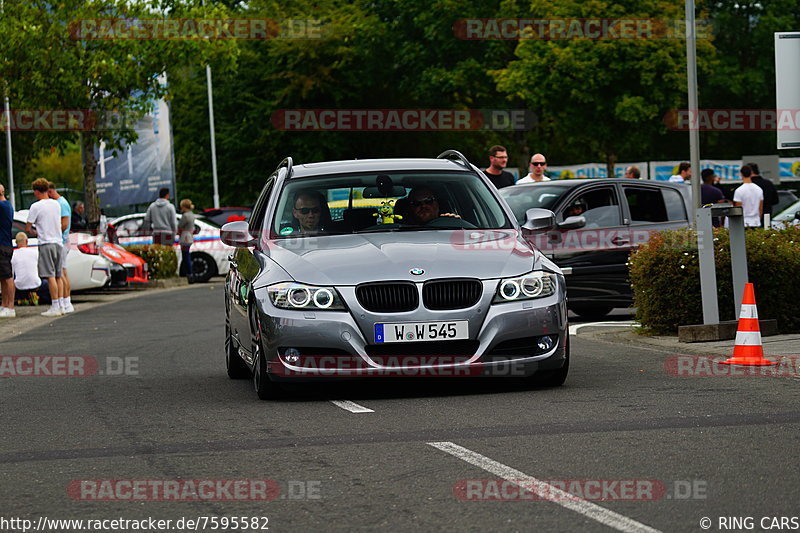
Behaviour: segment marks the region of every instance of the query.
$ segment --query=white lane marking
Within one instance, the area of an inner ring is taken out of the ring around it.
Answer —
[[[375,411],[365,407],[348,400],[330,400],[330,402],[339,407],[350,412],[355,413],[370,413]]]
[[[524,483],[526,490],[533,490],[539,497],[551,501],[603,524],[626,533],[661,533],[660,531],[620,514],[580,498],[549,484],[503,464],[451,442],[429,442],[428,444],[436,448],[482,469],[523,488],[520,484]]]
[[[639,326],[640,324],[635,321],[603,321],[599,322],[590,322],[586,323],[574,324],[569,326],[569,335],[575,335],[579,329],[589,326],[607,326],[630,327]]]

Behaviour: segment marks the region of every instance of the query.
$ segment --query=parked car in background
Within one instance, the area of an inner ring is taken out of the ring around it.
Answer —
[[[220,239],[220,229],[218,225],[206,219],[202,215],[198,215],[196,222],[197,232],[194,236],[195,242],[192,247],[192,265],[195,281],[204,282],[217,275],[226,275],[229,267],[229,258],[232,248],[222,243]],[[113,234],[113,242],[122,245],[144,245],[153,243],[152,235],[141,229],[144,219],[144,213],[120,216],[109,223],[109,240]],[[175,245],[179,268],[181,257],[178,241],[176,234]]]
[[[234,221],[248,221],[252,211],[252,207],[221,207],[219,208],[213,208],[205,209],[202,213],[203,217],[221,227],[226,223]]]
[[[630,252],[648,240],[652,232],[681,228],[689,225],[691,191],[688,185],[675,183],[624,179],[573,179],[516,185],[500,189],[500,194],[508,203],[519,222],[524,222],[526,211],[532,208],[545,208],[553,211],[556,216],[556,229],[550,232],[528,235],[535,246],[564,270],[567,290],[568,308],[580,316],[591,318],[604,317],[615,307],[629,307],[633,302],[627,263]]]
[[[522,239],[521,228],[484,173],[455,151],[447,151],[436,159],[381,159],[328,162],[294,166],[289,158],[267,179],[249,222],[231,222],[221,228],[225,242],[236,247],[225,287],[226,362],[230,378],[252,378],[258,396],[263,400],[281,394],[281,382],[323,375],[343,377],[401,375],[501,375],[522,377],[532,384],[560,386],[568,376],[569,350],[563,276],[557,266]],[[543,209],[529,211],[525,224],[542,229],[553,227],[553,213]],[[331,203],[349,198],[341,212],[332,213]],[[356,198],[371,200],[373,205],[356,204]],[[296,199],[316,205],[296,206]]]
[[[779,202],[773,208],[772,213],[774,217],[783,212],[786,208],[800,200],[795,193],[795,191],[789,190],[778,190]]]
[[[145,283],[149,281],[148,274],[148,266],[146,261],[117,244],[106,242],[101,242],[98,247],[99,253],[113,263],[120,266],[124,271],[124,285],[131,283]],[[116,285],[116,280],[113,280],[112,285]]]
[[[800,201],[796,201],[796,202],[786,207],[782,211],[772,218],[771,227],[778,229],[791,225],[794,226],[800,225]]]
[[[107,285],[111,280],[112,263],[97,253],[97,237],[80,233],[72,233],[70,237],[70,245],[67,258],[67,270],[71,285],[71,290],[76,291],[101,288]],[[28,210],[21,210],[14,213],[14,218],[12,230],[12,235],[21,232],[25,232]],[[38,239],[29,233],[28,246],[38,248]]]

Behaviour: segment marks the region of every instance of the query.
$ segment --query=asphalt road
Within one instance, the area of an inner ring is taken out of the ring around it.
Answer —
[[[791,378],[678,378],[665,373],[664,360],[672,354],[651,348],[609,343],[582,331],[572,338],[572,370],[564,387],[528,391],[512,380],[478,381],[463,378],[350,381],[299,388],[288,401],[259,402],[249,381],[229,381],[223,368],[223,288],[218,284],[144,295],[65,317],[0,344],[0,355],[91,356],[100,371],[89,377],[9,377],[0,379],[3,430],[0,434],[0,518],[49,519],[172,519],[206,517],[267,517],[270,531],[462,531],[701,531],[701,518],[711,518],[710,531],[722,531],[719,517],[752,517],[737,530],[763,531],[762,517],[797,517],[800,492],[798,380]],[[271,501],[206,501],[184,494],[184,501],[92,501],[114,480],[265,480],[279,491]],[[485,501],[497,496],[514,499],[516,485],[496,481],[534,477],[554,487],[564,480],[582,499],[571,499],[548,488],[547,499],[523,496],[522,501]],[[648,488],[637,497],[616,488],[620,479]],[[611,501],[597,501],[590,483],[603,481]],[[352,413],[329,400],[347,400],[372,411]]]

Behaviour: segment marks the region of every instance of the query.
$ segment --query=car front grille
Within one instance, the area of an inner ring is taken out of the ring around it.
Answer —
[[[450,310],[467,308],[476,304],[479,300],[483,291],[483,287],[480,281],[475,279],[446,279],[444,280],[435,280],[426,282],[423,286],[423,302],[426,308],[433,310]]]
[[[356,288],[356,296],[360,305],[365,309],[371,312],[386,313],[413,311],[419,304],[419,298],[417,288],[413,283],[406,283],[373,283],[361,285]]]

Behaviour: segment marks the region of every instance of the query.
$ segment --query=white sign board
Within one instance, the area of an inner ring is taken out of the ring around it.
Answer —
[[[800,108],[800,32],[778,32],[774,34],[775,42],[776,88],[776,109],[779,116],[784,113],[790,116],[796,116]],[[791,149],[800,148],[800,127],[796,124],[790,127],[787,120],[785,127],[781,127],[782,121],[778,121],[777,134],[777,149]]]

